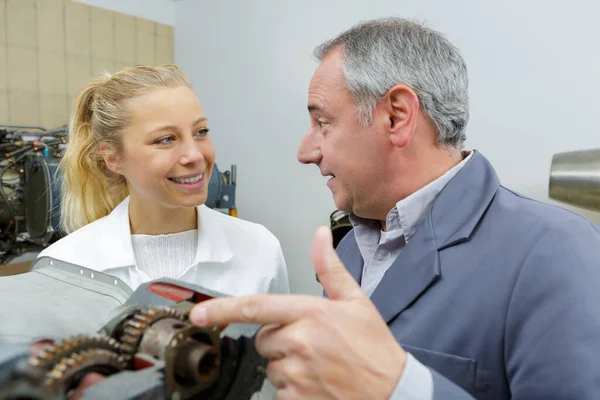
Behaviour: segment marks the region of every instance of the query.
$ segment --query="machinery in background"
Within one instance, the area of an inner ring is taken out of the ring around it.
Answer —
[[[353,229],[353,227],[349,219],[349,212],[338,210],[336,210],[330,214],[330,228],[332,233],[333,247],[336,248],[349,231]],[[319,277],[315,273],[316,281],[320,283]]]
[[[551,167],[549,185],[549,197],[555,200],[587,209],[596,211],[600,211],[600,149],[590,149],[586,150],[558,153],[554,155],[551,163]]]
[[[0,265],[31,248],[43,247],[60,237],[59,221],[60,217],[60,178],[56,172],[67,141],[67,126],[52,130],[46,130],[40,127],[1,125],[0,130]]]
[[[332,232],[333,240],[333,247],[336,248],[337,246],[344,237],[353,227],[349,219],[349,213],[344,211],[336,210],[330,216],[330,228]]]
[[[208,207],[227,211],[227,214],[232,216],[237,217],[237,210],[235,202],[237,174],[237,169],[236,165],[232,165],[230,171],[220,172],[216,164],[214,164],[210,179],[208,186],[208,196],[205,203]]]
[[[43,256],[35,262],[29,273],[3,278],[0,285],[7,300],[0,305],[3,321],[0,327],[0,400],[45,400],[68,399],[89,373],[101,374],[103,379],[84,390],[83,399],[101,400],[170,399],[242,400],[251,398],[263,385],[267,360],[257,353],[254,346],[254,337],[257,327],[250,325],[202,328],[192,325],[188,318],[191,308],[197,303],[223,295],[195,285],[170,279],[163,279],[142,285],[134,292],[115,277]]]

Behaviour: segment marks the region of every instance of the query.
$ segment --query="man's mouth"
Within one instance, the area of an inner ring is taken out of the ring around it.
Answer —
[[[185,184],[194,184],[198,182],[203,178],[204,174],[205,173],[201,173],[201,174],[191,176],[181,177],[177,177],[167,178],[170,180],[176,183]]]

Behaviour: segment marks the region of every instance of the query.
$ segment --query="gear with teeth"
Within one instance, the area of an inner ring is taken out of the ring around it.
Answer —
[[[63,359],[70,356],[71,354],[90,349],[100,349],[118,353],[120,349],[119,343],[113,338],[106,336],[97,334],[95,335],[80,335],[64,339],[56,343],[47,345],[42,351],[29,357],[27,365],[28,369],[33,369],[39,372],[44,371],[48,371],[51,369]]]
[[[112,351],[104,349],[90,349],[75,353],[61,360],[46,374],[43,386],[52,392],[60,395],[64,395],[68,398],[71,391],[77,387],[81,379],[88,373],[95,372],[107,376],[127,369],[127,363],[124,357]]]
[[[146,329],[159,320],[167,318],[172,318],[184,321],[185,317],[181,313],[171,308],[163,307],[154,307],[141,310],[132,314],[122,322],[113,335],[119,339],[122,353],[133,355],[137,352],[139,344]]]

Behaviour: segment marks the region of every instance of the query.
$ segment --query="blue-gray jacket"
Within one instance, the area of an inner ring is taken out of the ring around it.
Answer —
[[[434,399],[449,400],[471,398],[460,387],[477,399],[548,400],[600,400],[600,226],[574,213],[526,198],[503,187],[489,162],[476,151],[472,158],[446,186],[434,201],[423,223],[387,272],[371,298],[401,345],[432,370],[434,381]],[[363,261],[352,230],[337,247],[338,254],[352,275],[360,282]]]

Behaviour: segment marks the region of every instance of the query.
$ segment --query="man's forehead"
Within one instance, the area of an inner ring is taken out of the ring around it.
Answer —
[[[323,107],[328,98],[335,97],[341,94],[347,90],[345,82],[341,52],[334,51],[326,56],[322,61],[315,72],[310,82],[308,90],[309,108],[315,105]]]
[[[343,64],[343,60],[341,50],[333,50],[323,58],[312,77],[311,81],[311,85],[315,84],[319,85],[322,84],[326,84],[334,86],[343,85],[344,81]]]

